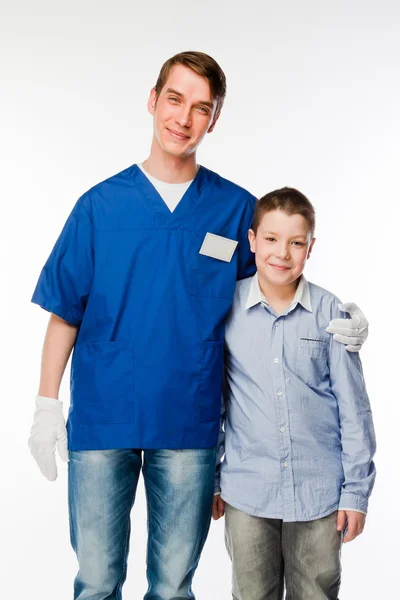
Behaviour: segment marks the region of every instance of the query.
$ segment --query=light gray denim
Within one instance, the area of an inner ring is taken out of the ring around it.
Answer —
[[[232,596],[234,600],[282,600],[286,589],[286,600],[338,600],[341,574],[341,566],[340,559],[342,536],[336,529],[337,512],[326,517],[312,521],[298,522],[283,522],[282,520],[251,516],[226,504],[225,511],[225,543],[233,565]]]

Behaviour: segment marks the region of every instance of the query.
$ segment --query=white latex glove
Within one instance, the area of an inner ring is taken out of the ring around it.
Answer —
[[[335,319],[331,320],[326,330],[329,333],[333,333],[333,339],[338,342],[346,344],[346,350],[352,352],[358,352],[368,337],[368,322],[363,313],[355,303],[350,302],[345,304],[339,304],[339,309],[343,312],[349,312],[351,319]]]
[[[67,434],[63,414],[63,403],[56,399],[41,396],[37,396],[36,401],[36,410],[34,415],[34,419],[28,443],[29,448],[43,475],[50,481],[54,481],[57,477],[57,469],[55,457],[56,446],[60,456],[63,461],[68,462]]]

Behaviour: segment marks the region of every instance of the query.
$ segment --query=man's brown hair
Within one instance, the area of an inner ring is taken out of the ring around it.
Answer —
[[[226,93],[226,78],[224,72],[215,60],[210,56],[202,52],[190,51],[186,51],[175,55],[167,60],[161,68],[155,87],[156,95],[158,97],[167,80],[172,67],[176,65],[182,65],[189,68],[201,76],[207,79],[209,84],[212,98],[217,101],[216,111],[216,115],[221,111]]]
[[[255,234],[265,213],[275,210],[281,210],[290,215],[299,214],[303,216],[308,223],[312,236],[314,235],[315,225],[315,211],[313,206],[304,194],[294,188],[285,187],[271,192],[259,199],[256,203],[252,227]]]

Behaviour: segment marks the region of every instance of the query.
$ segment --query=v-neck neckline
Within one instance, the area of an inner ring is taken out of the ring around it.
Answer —
[[[155,224],[171,227],[175,226],[186,217],[198,200],[208,182],[210,173],[206,168],[200,166],[192,182],[178,203],[175,209],[171,212],[167,205],[155,187],[142,170],[135,164],[133,167],[132,175],[139,190],[146,203],[147,208],[152,208]]]

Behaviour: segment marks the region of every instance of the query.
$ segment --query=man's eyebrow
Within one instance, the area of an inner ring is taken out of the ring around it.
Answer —
[[[167,88],[166,93],[171,93],[181,98],[185,97],[184,96],[182,93],[172,88]],[[205,101],[200,101],[196,103],[199,104],[200,104],[208,107],[213,110],[214,106],[213,102],[207,101],[203,100]]]
[[[178,91],[173,89],[174,88],[167,88],[166,93],[172,93],[178,96],[183,97],[183,94],[182,93]]]

